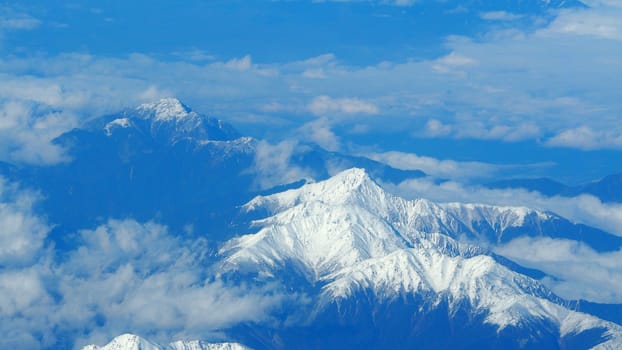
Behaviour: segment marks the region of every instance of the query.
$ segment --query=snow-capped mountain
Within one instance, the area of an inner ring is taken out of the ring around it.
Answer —
[[[534,347],[561,348],[587,344],[606,349],[622,346],[622,326],[564,308],[562,301],[538,282],[514,271],[498,262],[481,248],[454,240],[451,230],[455,219],[465,227],[473,228],[473,222],[484,219],[500,232],[507,227],[524,225],[526,215],[533,214],[546,221],[550,214],[531,211],[525,208],[499,208],[453,204],[437,204],[422,200],[408,201],[386,193],[362,169],[353,169],[341,173],[326,181],[306,185],[299,189],[254,199],[245,206],[246,211],[264,211],[269,217],[255,221],[260,228],[259,232],[233,239],[221,252],[225,258],[219,268],[234,274],[256,275],[259,281],[279,280],[292,273],[303,277],[317,292],[309,323],[311,328],[330,320],[341,320],[339,325],[347,329],[383,334],[388,331],[382,323],[385,317],[396,317],[407,324],[428,317],[442,329],[449,322],[452,332],[469,331],[495,340],[486,345],[478,343],[476,347],[500,347],[511,348]],[[416,327],[401,335],[414,344],[431,335],[418,332]],[[412,314],[393,316],[383,313],[382,304],[392,313],[409,309]],[[451,323],[457,315],[467,315],[464,325]],[[371,324],[352,321],[372,316]],[[376,345],[388,345],[387,340],[375,339]],[[448,343],[436,343],[442,347],[454,343],[455,339]]]
[[[273,190],[256,185],[265,176],[261,169],[266,152],[261,141],[242,136],[228,123],[193,111],[177,99],[169,98],[94,119],[80,127],[55,138],[55,143],[65,149],[70,161],[50,166],[9,165],[0,164],[0,174],[42,193],[44,211],[56,225],[51,237],[62,247],[66,236],[77,230],[96,225],[102,217],[131,217],[143,221],[156,219],[176,231],[191,231],[209,235],[214,242],[230,238],[232,234],[229,226],[238,207],[261,192]],[[283,180],[278,172],[272,175],[275,185],[299,184],[302,178],[325,179],[336,169],[359,166],[386,180],[423,176],[422,172],[397,170],[366,158],[348,156],[324,150],[315,145],[301,145],[287,155],[289,166],[303,169],[300,176]],[[273,158],[284,157],[276,153]]]
[[[182,140],[207,141],[231,141],[240,137],[236,130],[230,125],[221,120],[196,113],[176,98],[166,98],[153,103],[143,104],[134,109],[127,110],[118,115],[111,116],[99,120],[92,126],[102,129],[100,124],[104,123],[103,130],[107,136],[112,136],[115,132],[119,132],[124,129],[134,129],[139,132],[148,134],[155,139],[162,139],[174,144]]]
[[[266,211],[276,215],[255,224],[267,226],[260,233],[266,235],[275,235],[273,223],[284,218],[302,217],[306,220],[318,220],[308,214],[314,211],[328,210],[332,215],[339,215],[335,210],[342,210],[342,215],[353,216],[370,216],[369,222],[373,222],[374,228],[369,227],[361,228],[362,232],[371,232],[376,236],[380,232],[377,228],[383,228],[390,240],[395,240],[393,231],[401,232],[399,238],[411,244],[422,234],[433,234],[440,233],[458,240],[472,242],[482,245],[492,245],[507,242],[519,236],[541,236],[565,238],[584,242],[590,245],[612,249],[618,249],[622,244],[622,240],[618,237],[580,225],[573,224],[554,213],[544,212],[523,207],[505,207],[477,204],[451,203],[437,203],[421,198],[409,201],[386,192],[379,186],[361,169],[352,169],[332,178],[327,181],[308,185],[303,188],[269,196],[257,197],[244,206],[245,212]],[[329,219],[325,222],[302,223],[308,225],[295,232],[308,232],[309,227],[327,227],[322,232],[336,232],[339,221]],[[374,252],[373,248],[365,247],[365,252]],[[380,241],[380,237],[376,237],[376,242]],[[335,208],[335,203],[342,207]]]
[[[92,345],[88,345],[82,348],[82,350],[248,350],[249,348],[237,343],[231,343],[227,342],[223,343],[212,343],[201,341],[176,341],[164,346],[157,344],[133,334],[124,334],[115,338],[107,344],[103,346]]]

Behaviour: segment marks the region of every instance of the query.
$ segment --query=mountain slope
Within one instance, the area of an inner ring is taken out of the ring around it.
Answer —
[[[268,224],[282,217],[302,216],[313,209],[308,206],[326,207],[336,204],[342,205],[355,204],[343,210],[354,214],[361,204],[368,213],[383,220],[380,225],[390,224],[391,228],[402,233],[402,238],[408,241],[422,233],[441,233],[462,241],[470,241],[478,244],[493,245],[507,242],[519,236],[542,236],[571,239],[583,242],[599,250],[615,250],[622,246],[622,238],[582,225],[574,224],[553,213],[534,210],[524,207],[503,207],[475,204],[451,203],[435,203],[422,198],[409,201],[387,193],[371,180],[363,170],[351,170],[323,182],[306,186],[298,190],[293,190],[271,196],[257,197],[244,206],[244,211],[251,213],[258,210],[278,214],[257,224]],[[260,231],[261,234],[272,235],[279,234],[268,231],[271,227],[266,231]]]
[[[264,211],[269,216],[254,223],[260,227],[259,232],[232,240],[220,253],[225,257],[220,269],[232,274],[254,275],[258,281],[291,280],[290,288],[300,288],[300,280],[286,276],[293,274],[300,276],[312,287],[306,290],[315,298],[304,326],[266,331],[275,332],[284,340],[286,348],[317,332],[331,333],[337,343],[352,346],[356,339],[345,334],[378,334],[378,339],[370,336],[368,345],[387,347],[412,345],[422,341],[432,341],[441,331],[466,332],[494,340],[487,344],[470,344],[479,348],[520,348],[524,346],[555,348],[574,347],[580,344],[605,348],[621,346],[622,327],[566,308],[563,302],[539,283],[500,264],[482,248],[458,242],[447,233],[434,231],[441,226],[429,225],[430,207],[439,210],[436,214],[440,221],[449,217],[444,209],[449,208],[451,213],[462,213],[461,222],[472,219],[475,206],[468,205],[456,210],[457,204],[435,206],[428,202],[408,201],[387,194],[360,169],[353,169],[339,174],[329,180],[282,193],[254,199],[244,209],[248,211]],[[520,224],[527,210],[523,208],[488,209],[488,218],[500,231],[505,225]],[[404,344],[393,343],[385,323],[388,319],[418,326],[410,329],[402,324]],[[278,345],[259,335],[242,339],[258,349],[268,340],[268,348]],[[316,341],[301,348],[327,347],[335,349],[339,346]],[[460,338],[437,343],[433,347],[455,346],[461,342]],[[507,220],[507,212],[513,213],[512,220]]]

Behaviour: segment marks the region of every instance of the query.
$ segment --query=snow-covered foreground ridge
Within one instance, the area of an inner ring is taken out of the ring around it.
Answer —
[[[603,341],[597,348],[622,348],[622,327],[585,314],[572,311],[557,303],[557,298],[537,281],[518,273],[499,263],[483,249],[473,245],[459,242],[461,232],[469,238],[479,238],[477,229],[484,222],[499,234],[509,227],[523,225],[527,216],[547,219],[549,214],[518,207],[497,207],[467,204],[438,204],[422,199],[410,201],[388,194],[361,169],[349,169],[326,181],[306,185],[299,189],[254,199],[244,207],[244,211],[266,213],[268,217],[254,222],[261,229],[256,233],[236,238],[222,249],[223,259],[222,270],[232,272],[254,272],[263,278],[277,278],[281,272],[293,267],[312,284],[322,286],[317,308],[355,296],[360,292],[371,292],[381,300],[393,300],[404,295],[425,295],[432,305],[446,299],[451,307],[468,303],[474,311],[485,316],[485,322],[497,326],[499,331],[509,327],[522,327],[544,321],[555,326],[561,337],[595,329],[604,330]]]
[[[110,342],[104,346],[90,345],[83,347],[82,350],[250,350],[249,348],[237,343],[211,343],[200,341],[178,341],[165,345],[159,345],[133,334],[124,334],[115,338]]]

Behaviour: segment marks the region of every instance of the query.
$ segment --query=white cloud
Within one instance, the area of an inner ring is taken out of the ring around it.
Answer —
[[[289,140],[285,140],[275,144],[271,144],[266,141],[260,141],[257,143],[253,168],[251,170],[255,175],[256,187],[260,189],[268,189],[278,185],[291,183],[306,178],[313,178],[314,175],[311,169],[303,168],[292,163],[291,159],[294,154],[299,151],[300,146],[297,141]]]
[[[453,128],[449,125],[444,124],[440,121],[435,119],[430,119],[426,124],[425,134],[431,136],[431,137],[446,136],[450,134]]]
[[[49,164],[61,162],[67,160],[61,148],[51,142],[57,135],[75,124],[75,117],[69,113],[63,113],[47,110],[37,111],[32,103],[20,101],[0,102],[0,159],[21,162],[41,164]]]
[[[299,130],[300,137],[304,140],[307,140],[313,142],[330,151],[335,151],[339,150],[341,145],[339,137],[333,132],[329,121],[325,118],[320,118],[316,120],[309,122],[302,126]]]
[[[525,266],[539,269],[559,279],[545,279],[544,283],[555,291],[560,296],[569,299],[583,299],[603,303],[622,303],[622,255],[622,250],[606,253],[598,253],[582,243],[574,241],[545,238],[519,238],[495,249],[496,252],[509,258]]]
[[[547,140],[547,146],[569,147],[590,150],[602,148],[622,148],[622,132],[618,132],[596,131],[591,128],[586,126],[569,129],[563,131]]]
[[[308,107],[311,112],[320,116],[324,116],[334,114],[378,114],[379,110],[377,106],[370,102],[355,98],[332,98],[328,96],[318,96],[312,100]]]
[[[34,214],[33,206],[38,198],[35,193],[19,190],[17,186],[8,182],[0,177],[0,228],[0,266],[10,266],[21,265],[30,263],[37,258],[44,244],[44,240],[49,230],[49,226],[44,221]]]
[[[61,346],[55,336],[60,333],[77,347],[126,332],[136,332],[160,339],[181,338],[204,338],[234,323],[260,321],[268,319],[273,309],[292,296],[281,293],[279,287],[270,285],[254,287],[228,284],[206,273],[208,248],[204,240],[183,240],[168,233],[165,227],[152,223],[141,224],[131,220],[111,220],[98,228],[80,232],[78,245],[75,250],[68,252],[62,261],[52,264],[47,260],[36,261],[30,266],[6,268],[0,271],[0,330],[4,336],[0,340],[0,347],[36,348]]]
[[[33,210],[37,196],[1,179],[0,184],[0,280],[0,348],[21,348],[34,349],[79,346],[130,331],[165,339],[176,338],[203,338],[235,323],[266,320],[281,303],[297,296],[282,293],[277,285],[252,286],[228,284],[209,274],[207,270],[209,249],[204,239],[187,240],[169,234],[166,227],[150,222],[143,224],[130,220],[111,220],[93,230],[80,231],[75,238],[75,248],[64,252],[62,260],[54,261],[53,246],[44,246],[44,240],[50,228]],[[61,333],[63,338],[56,338]]]
[[[34,29],[40,25],[41,21],[27,14],[21,13],[16,13],[6,8],[0,8],[0,30],[30,30]]]
[[[241,71],[245,71],[249,70],[252,66],[252,60],[250,55],[247,55],[243,57],[238,59],[235,58],[228,61],[224,63],[224,66],[228,68]]]
[[[388,152],[365,154],[369,158],[385,163],[397,169],[410,170],[421,170],[429,175],[442,178],[455,179],[484,178],[490,178],[497,175],[502,166],[479,162],[463,162],[451,160],[440,160],[432,157],[422,156],[412,153],[408,153],[393,151]]]
[[[268,125],[279,117],[293,130],[308,122],[310,114],[331,118],[330,124],[340,130],[384,128],[388,131],[403,131],[405,126],[422,132],[417,136],[506,140],[540,140],[546,144],[548,136],[584,127],[599,135],[606,133],[608,142],[596,142],[591,148],[617,148],[616,135],[622,134],[622,127],[618,121],[622,104],[615,82],[621,79],[622,47],[609,27],[619,28],[613,19],[621,9],[604,4],[598,7],[562,11],[553,24],[534,32],[511,30],[493,31],[475,40],[459,37],[448,37],[445,45],[449,53],[440,58],[384,62],[363,66],[349,66],[339,62],[332,53],[304,60],[281,63],[256,63],[248,56],[219,61],[197,60],[180,56],[178,60],[161,61],[146,55],[136,54],[120,58],[97,57],[81,54],[63,54],[55,56],[5,57],[0,68],[0,100],[38,104],[84,118],[112,112],[164,95],[175,95],[199,111],[238,122],[257,130],[260,123]],[[601,23],[604,35],[581,34],[578,30],[563,29],[582,18],[591,26]],[[276,100],[283,109],[266,111],[265,107]],[[383,118],[361,118],[382,113]],[[550,144],[561,144],[555,138]]]
[[[596,38],[622,41],[622,25],[619,19],[622,14],[622,7],[618,4],[612,4],[601,5],[591,10],[567,11],[563,11],[546,30],[542,31],[541,34],[548,34],[559,33],[591,37]]]
[[[511,13],[504,11],[493,11],[489,12],[485,12],[480,14],[480,17],[485,20],[496,21],[512,21],[520,19],[524,17],[523,15]]]
[[[471,66],[477,64],[477,61],[469,57],[458,54],[452,51],[451,53],[438,59],[433,63],[432,68],[435,71],[441,73],[462,73],[464,72],[454,70],[461,67]]]

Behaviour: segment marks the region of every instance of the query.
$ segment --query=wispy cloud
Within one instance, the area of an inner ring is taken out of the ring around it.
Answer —
[[[485,20],[496,21],[512,21],[520,19],[524,17],[524,15],[511,13],[504,11],[492,11],[488,12],[484,12],[480,14],[480,17]]]
[[[604,9],[601,11],[582,11],[578,12],[572,11],[564,11],[543,33],[549,34],[560,33],[591,37],[598,39],[608,39],[618,41],[622,41],[622,25],[619,20],[622,13],[622,7],[619,2],[610,2],[605,5],[597,5],[597,9]]]
[[[28,14],[24,13],[18,12],[8,7],[0,5],[0,31],[5,30],[31,30],[37,27],[41,24],[40,20]]]
[[[569,129],[563,131],[547,140],[547,144],[551,146],[555,146],[570,147],[589,150],[611,147],[622,148],[622,132],[618,131],[608,131],[602,130],[596,131],[589,127],[585,126],[581,126],[581,127]]]
[[[321,116],[328,116],[336,114],[378,114],[380,109],[373,103],[356,98],[332,98],[328,96],[318,96],[312,100],[308,107],[312,113]]]
[[[491,178],[498,175],[503,166],[479,162],[463,162],[451,160],[440,160],[432,157],[422,156],[412,153],[407,153],[394,151],[379,153],[370,153],[364,154],[370,158],[385,163],[397,169],[410,170],[421,170],[427,174],[440,178],[453,179],[486,178]]]

